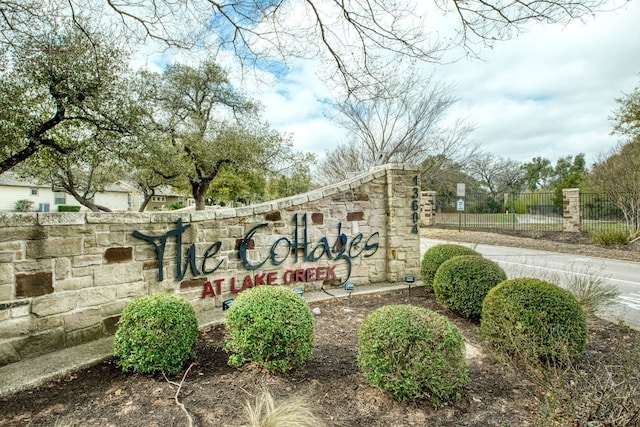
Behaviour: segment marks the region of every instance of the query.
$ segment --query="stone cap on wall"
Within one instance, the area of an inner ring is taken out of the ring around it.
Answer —
[[[130,224],[174,222],[181,218],[183,223],[236,218],[265,213],[284,209],[314,201],[356,188],[363,184],[384,176],[390,170],[417,170],[400,163],[389,163],[384,165],[376,166],[365,172],[341,182],[316,189],[309,192],[281,199],[240,207],[215,209],[200,211],[189,211],[187,215],[185,210],[157,212],[52,212],[46,213],[0,212],[0,228],[7,227],[100,224]]]

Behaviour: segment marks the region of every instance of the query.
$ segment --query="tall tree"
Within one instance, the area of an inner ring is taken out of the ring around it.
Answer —
[[[159,141],[154,146],[154,155],[149,158],[149,167],[154,169],[158,175],[175,179],[182,178],[188,182],[192,194],[196,201],[196,209],[201,210],[205,208],[205,197],[211,183],[225,163],[232,162],[231,147],[238,142],[240,129],[224,121],[239,115],[248,113],[254,110],[254,106],[232,87],[224,70],[211,60],[206,60],[196,67],[179,64],[168,65],[162,74],[142,72],[142,79],[147,82],[139,96],[146,101],[151,115],[151,129],[155,131],[155,136],[151,139]]]
[[[77,144],[82,142],[83,146],[68,153],[60,153],[49,148],[44,149],[28,161],[15,168],[19,175],[36,179],[43,184],[51,185],[53,191],[61,191],[70,195],[82,205],[94,212],[101,211],[112,211],[108,207],[100,205],[95,202],[95,195],[105,190],[105,188],[117,182],[125,173],[126,168],[118,153],[111,149],[103,146],[106,141],[97,141],[98,135],[92,135],[85,141],[76,140]]]
[[[531,161],[524,164],[523,166],[525,173],[524,179],[526,188],[530,191],[534,191],[547,188],[554,175],[554,170],[550,160],[542,157],[534,157]]]
[[[231,202],[251,203],[263,200],[265,189],[265,179],[264,174],[254,170],[240,170],[231,164],[225,164],[212,182],[206,197],[216,203],[222,202],[224,204]]]
[[[148,159],[159,175],[186,181],[196,202],[196,210],[205,209],[205,199],[210,186],[225,165],[231,165],[240,173],[257,169],[270,169],[280,167],[282,162],[302,161],[307,157],[294,155],[291,148],[291,141],[270,128],[268,124],[260,119],[257,106],[231,85],[225,71],[212,60],[208,60],[195,67],[179,64],[169,65],[162,75],[147,72],[142,75],[149,82],[142,94],[152,112],[151,129],[157,136],[151,139],[160,141],[156,146],[157,157]]]
[[[609,153],[600,157],[593,167],[588,180],[590,185],[593,190],[603,194],[610,200],[623,212],[628,232],[632,234],[640,230],[640,135],[626,143],[621,143]]]
[[[640,85],[631,92],[623,97],[616,99],[618,106],[611,118],[613,125],[613,133],[628,137],[630,141],[634,140],[640,133]]]
[[[586,168],[585,154],[581,153],[574,156],[567,156],[557,159],[554,169],[554,176],[551,183],[553,187],[553,202],[560,211],[562,209],[563,199],[562,190],[568,188],[579,188],[588,172]]]
[[[596,191],[603,193],[623,212],[629,233],[637,232],[640,228],[640,87],[636,87],[634,91],[617,100],[618,106],[611,118],[613,125],[613,133],[621,136],[626,139],[607,154],[601,156],[594,165],[588,178],[589,185]]]
[[[520,191],[524,181],[524,170],[521,163],[510,159],[503,159],[489,153],[485,153],[474,157],[467,168],[468,173],[475,178],[494,198],[501,193]]]
[[[42,34],[36,39],[15,37],[15,48],[7,52],[5,58],[10,65],[0,72],[0,138],[0,173],[8,170],[46,149],[62,155],[70,154],[79,149],[83,149],[87,143],[100,143],[105,140],[124,144],[133,133],[137,123],[135,109],[125,95],[128,90],[122,77],[127,75],[124,51],[109,41],[106,35],[97,33],[89,34],[79,32],[76,28],[66,25],[51,33]]]
[[[266,196],[268,200],[283,198],[288,197],[307,192],[311,190],[311,175],[309,167],[301,164],[296,170],[272,174],[267,181],[266,192]]]
[[[470,193],[478,191],[478,182],[466,172],[461,164],[450,160],[442,155],[430,156],[422,162],[421,169],[421,178],[420,183],[422,189],[436,192],[440,196],[444,196],[450,198],[456,196],[456,183],[464,183],[466,192]]]
[[[401,76],[373,85],[374,89],[368,89],[336,104],[335,121],[348,131],[348,142],[341,144],[332,152],[328,153],[318,168],[317,176],[321,182],[330,182],[343,179],[351,173],[359,173],[365,171],[374,165],[392,162],[400,162],[419,167],[427,157],[441,156],[459,162],[470,155],[476,148],[467,139],[472,127],[463,122],[458,122],[447,128],[441,126],[447,111],[455,101],[448,86],[421,79],[415,74],[408,79]]]
[[[453,13],[457,23],[454,33],[439,38],[436,31],[424,31],[429,27],[426,21],[433,11],[427,11],[424,3],[404,0],[390,3],[384,0],[335,2],[274,0],[221,2],[209,0],[130,0],[108,1],[67,0],[63,2],[51,0],[0,0],[0,42],[11,44],[17,35],[28,34],[34,29],[43,29],[43,17],[50,19],[70,18],[82,28],[85,17],[100,17],[105,25],[117,26],[128,39],[158,41],[170,47],[190,48],[196,46],[232,54],[247,67],[265,67],[276,61],[281,64],[294,57],[325,58],[330,69],[340,76],[350,89],[362,87],[367,76],[390,71],[386,65],[395,65],[395,56],[430,61],[440,61],[442,52],[454,45],[461,45],[471,53],[479,43],[489,44],[512,37],[529,21],[564,22],[592,14],[605,0],[561,0],[513,2],[475,0],[454,2],[436,0],[435,5],[445,14]]]

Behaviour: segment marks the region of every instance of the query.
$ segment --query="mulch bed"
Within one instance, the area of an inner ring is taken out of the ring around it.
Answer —
[[[432,295],[419,288],[409,290],[381,295],[354,295],[349,299],[335,299],[312,305],[321,309],[321,314],[315,316],[315,346],[311,359],[305,364],[285,374],[271,374],[250,364],[236,370],[227,365],[228,356],[223,350],[224,325],[214,326],[202,331],[196,358],[190,368],[168,380],[161,375],[152,376],[122,373],[111,360],[35,389],[0,398],[0,425],[25,426],[187,426],[187,417],[175,401],[176,393],[196,426],[236,426],[245,423],[243,406],[267,389],[277,401],[292,397],[302,397],[312,404],[314,411],[330,426],[358,427],[391,426],[537,426],[549,409],[549,389],[533,375],[525,375],[484,350],[477,325],[456,316],[436,303]],[[481,352],[468,360],[471,380],[461,399],[443,408],[433,409],[427,400],[398,402],[388,393],[374,388],[364,378],[357,368],[358,329],[365,316],[377,308],[388,304],[413,304],[443,313],[457,324],[468,342]],[[591,326],[588,351],[577,363],[581,372],[600,369],[600,362],[615,363],[621,346],[633,347],[638,341],[634,330],[596,320]],[[555,405],[555,417],[563,417],[562,405]],[[567,405],[563,412],[573,412]],[[617,424],[588,424],[596,426]]]

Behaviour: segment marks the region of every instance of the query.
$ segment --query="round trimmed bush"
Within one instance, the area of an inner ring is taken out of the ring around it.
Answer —
[[[465,255],[454,257],[442,263],[434,276],[433,287],[437,302],[445,305],[453,311],[469,319],[480,319],[483,301],[490,289],[507,279],[505,272],[498,264],[483,257],[472,255]]]
[[[458,328],[446,318],[430,310],[410,305],[387,305],[376,310],[365,318],[359,332],[359,351],[358,364],[366,379],[374,386],[392,392],[398,400],[429,398],[434,406],[440,406],[451,400],[459,398],[462,390],[468,382],[468,368],[466,364],[464,339]]]
[[[587,341],[587,329],[585,312],[571,293],[551,283],[533,278],[518,278],[504,281],[489,291],[484,301],[481,320],[481,334],[494,348],[520,358],[526,362],[542,362],[563,365],[584,351]]]
[[[468,247],[456,244],[450,244],[438,244],[429,248],[424,254],[421,263],[420,271],[422,280],[425,287],[428,291],[433,291],[433,280],[438,268],[439,268],[442,263],[456,256],[467,255],[474,255],[481,256],[481,254]]]
[[[115,335],[113,346],[113,352],[117,362],[125,372],[130,370],[141,373],[163,372],[167,374],[174,374],[180,371],[184,363],[195,355],[195,350],[198,338],[198,324],[196,314],[192,305],[184,299],[165,293],[160,293],[135,300],[126,306],[121,315]]]
[[[230,366],[238,366],[246,362],[254,362],[270,371],[286,371],[299,364],[306,362],[311,355],[313,344],[314,321],[312,313],[306,301],[291,289],[285,287],[267,286],[259,286],[243,292],[236,298],[227,313],[226,323],[225,350],[230,353],[229,362]]]

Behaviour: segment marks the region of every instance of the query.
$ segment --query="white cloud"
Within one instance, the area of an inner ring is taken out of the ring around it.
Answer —
[[[600,13],[584,22],[574,22],[564,25],[531,24],[529,31],[512,40],[497,43],[493,49],[481,52],[482,60],[465,59],[452,64],[425,67],[425,77],[434,72],[434,79],[452,83],[459,101],[450,111],[451,119],[468,117],[476,126],[472,138],[481,143],[484,151],[522,161],[541,156],[554,160],[561,156],[586,153],[588,161],[613,147],[619,140],[609,134],[612,125],[608,119],[617,105],[615,99],[633,90],[640,82],[640,57],[637,50],[640,34],[637,18],[640,14],[640,3],[630,1],[625,7],[615,11]],[[316,76],[313,62],[306,62],[284,81],[265,91],[260,99],[266,106],[269,120],[278,130],[293,133],[296,149],[322,154],[344,140],[345,132],[323,116],[328,107],[317,100],[326,96],[327,90]]]
[[[498,44],[493,50],[483,54],[484,62],[468,60],[445,66],[435,68],[436,78],[443,78],[456,85],[456,94],[460,101],[451,111],[452,115],[468,116],[478,126],[473,136],[480,141],[484,150],[500,156],[526,161],[538,155],[554,159],[561,156],[585,153],[590,161],[600,153],[607,151],[617,143],[617,137],[609,135],[611,124],[608,119],[617,105],[615,99],[631,91],[639,83],[640,57],[637,52],[637,43],[640,39],[640,30],[636,17],[640,15],[640,5],[633,1],[622,9],[597,15],[585,23],[573,22],[566,26],[538,24],[516,39]]]
[[[450,121],[466,117],[477,126],[471,137],[482,144],[482,150],[525,162],[538,155],[554,160],[561,156],[585,153],[589,160],[613,147],[619,140],[610,134],[611,124],[609,118],[616,107],[615,99],[633,90],[640,82],[640,56],[637,49],[640,38],[640,2],[628,2],[622,9],[600,13],[584,22],[575,21],[567,25],[534,24],[528,27],[529,31],[512,40],[497,43],[493,48],[481,52],[482,60],[466,59],[448,65],[424,66],[425,79],[434,72],[434,79],[453,84],[458,103],[450,109]],[[246,79],[240,83],[265,106],[265,117],[278,130],[292,135],[296,149],[322,155],[345,140],[346,133],[326,117],[330,108],[319,100],[329,96],[329,91],[316,75],[323,71],[320,61],[295,62],[290,74],[270,86]],[[195,60],[188,56],[155,53],[142,58],[136,65],[158,71],[170,60]],[[447,20],[429,15],[431,24],[440,25]]]
[[[287,79],[267,88],[258,96],[265,108],[265,116],[272,126],[281,132],[289,134],[293,137],[295,149],[305,152],[312,152],[322,157],[327,150],[331,149],[344,140],[345,132],[334,124],[327,116],[331,112],[331,108],[321,100],[328,96],[328,90],[317,77],[313,71],[314,63],[310,61],[299,64],[288,76]]]

